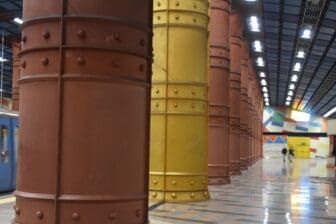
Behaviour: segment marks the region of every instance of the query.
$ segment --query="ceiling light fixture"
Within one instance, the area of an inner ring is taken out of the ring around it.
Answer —
[[[260,67],[264,67],[264,61],[262,57],[258,57],[257,60],[257,65]]]
[[[264,93],[264,97],[267,98],[269,97],[269,94],[268,93]]]
[[[322,116],[326,118],[328,117],[336,112],[336,107],[333,108],[327,112],[327,113]]]
[[[290,102],[288,101],[286,101],[286,105],[289,106],[290,106]]]
[[[289,85],[289,89],[292,90],[296,89],[295,88],[295,83],[294,85],[293,83]]]
[[[292,99],[291,95],[290,97],[289,95],[286,99],[287,101],[291,101]]]
[[[265,78],[266,76],[264,72],[260,72],[259,75],[261,78]]]
[[[269,102],[269,98],[264,98],[265,103],[266,102]]]
[[[266,107],[267,106],[270,106],[269,102],[265,102]]]
[[[249,22],[250,28],[252,32],[260,32],[260,24],[258,18],[256,16],[252,16],[250,17],[249,18]]]
[[[293,94],[294,94],[292,90],[291,89],[288,93],[288,96],[293,96]]]
[[[268,91],[267,87],[263,87],[262,90],[264,93],[267,93]]]
[[[17,24],[21,24],[19,25],[23,24],[23,20],[17,17],[16,18],[15,17],[13,21],[17,23]]]
[[[261,41],[257,40],[256,39],[253,43],[254,51],[257,52],[262,52],[263,50],[262,51],[262,46]]]
[[[261,84],[262,86],[266,86],[267,84],[266,80],[265,79],[261,79]]]
[[[303,50],[299,50],[301,51],[298,51],[296,57],[299,58],[303,59],[305,56],[305,52]]]
[[[1,57],[0,57],[0,62],[7,62],[9,60]]]
[[[312,32],[311,27],[307,27],[302,31],[301,38],[306,39],[311,39],[312,35]]]
[[[291,81],[293,82],[297,82],[298,80],[298,76],[299,75],[296,74],[292,75]]]
[[[298,72],[301,71],[301,63],[297,62],[295,65],[293,70]]]

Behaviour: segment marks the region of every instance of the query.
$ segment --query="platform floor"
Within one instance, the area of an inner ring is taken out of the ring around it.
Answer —
[[[256,164],[240,176],[233,177],[231,185],[217,186],[210,187],[212,199],[206,202],[177,204],[169,203],[161,204],[150,211],[150,224],[195,224],[200,223],[204,224],[221,223],[237,223],[251,224],[255,223],[274,224],[336,224],[336,187],[335,170],[326,170],[326,160],[296,160],[291,164],[285,164],[279,159],[264,159]],[[9,224],[13,216],[12,208],[14,204],[11,194],[5,196],[0,196],[0,224]]]

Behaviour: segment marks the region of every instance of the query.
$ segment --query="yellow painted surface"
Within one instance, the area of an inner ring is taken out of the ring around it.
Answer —
[[[294,151],[295,158],[305,158],[309,159],[310,157],[310,138],[308,137],[288,137],[288,149],[292,147],[293,147]]]
[[[184,1],[154,0],[154,37],[153,42],[154,52],[151,118],[150,168],[150,200],[178,201],[200,201],[209,199],[209,194],[207,188],[207,110],[208,106],[207,97],[208,46],[208,25],[209,21],[208,12],[209,4],[207,0],[192,0]]]

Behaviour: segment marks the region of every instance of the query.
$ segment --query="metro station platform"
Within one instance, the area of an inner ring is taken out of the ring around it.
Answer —
[[[211,224],[220,223],[227,224],[231,223],[244,224],[258,223],[271,224],[310,224],[332,224],[336,223],[336,184],[335,171],[326,169],[326,160],[320,159],[313,159],[309,160],[301,159],[297,159],[291,164],[287,163],[285,164],[279,159],[265,159],[260,161],[246,171],[240,176],[236,176],[232,177],[232,183],[228,185],[216,186],[210,186],[211,200],[199,203],[177,203],[151,204],[150,218],[151,224],[181,224],[194,223]],[[9,224],[14,216],[13,208],[15,201],[12,195],[2,195],[0,198],[0,224]]]

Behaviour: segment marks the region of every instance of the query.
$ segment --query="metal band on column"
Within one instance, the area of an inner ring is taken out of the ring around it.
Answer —
[[[151,117],[151,147],[150,178],[150,199],[178,202],[183,201],[200,201],[209,199],[209,194],[207,189],[208,177],[207,161],[208,111],[207,76],[208,68],[208,30],[209,18],[208,14],[209,4],[207,0],[191,0],[187,1],[158,0],[154,1],[154,56]]]
[[[20,148],[15,209],[16,215],[14,223],[28,224],[33,223],[58,224],[73,224],[148,223],[148,205],[149,124],[152,36],[152,1],[116,0],[77,0],[45,1],[25,0],[23,11],[21,66],[20,91]]]
[[[210,35],[210,60],[209,83],[209,148],[208,154],[209,184],[225,184],[230,183],[229,170],[229,78],[230,66],[229,43],[229,19],[231,6],[229,0],[212,0],[211,4]]]

